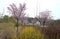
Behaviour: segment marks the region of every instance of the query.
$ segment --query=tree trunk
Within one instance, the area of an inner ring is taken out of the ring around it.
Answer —
[[[17,37],[18,39],[18,28],[19,24],[18,23],[19,20],[17,19],[16,23],[17,31],[16,29]]]
[[[18,37],[18,26],[16,31],[17,35],[17,39]]]

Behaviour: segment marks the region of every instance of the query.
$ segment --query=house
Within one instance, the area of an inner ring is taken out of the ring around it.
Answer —
[[[40,22],[34,18],[28,17],[26,17],[23,19],[22,20],[23,25],[40,25]]]

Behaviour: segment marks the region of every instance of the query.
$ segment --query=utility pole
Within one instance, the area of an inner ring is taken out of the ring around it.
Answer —
[[[38,12],[38,0],[37,0],[36,5],[36,16]]]

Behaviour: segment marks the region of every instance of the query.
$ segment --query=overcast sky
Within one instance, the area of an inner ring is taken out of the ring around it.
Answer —
[[[26,12],[27,16],[33,17],[37,16],[35,15],[42,11],[44,11],[48,9],[48,10],[52,11],[51,14],[52,16],[53,14],[54,19],[60,19],[60,0],[0,0],[0,12],[2,13],[4,9],[5,13],[3,14],[9,15],[7,11],[7,6],[8,8],[9,4],[15,3],[18,7],[19,3],[23,3],[21,4],[26,3],[26,10],[27,14]]]

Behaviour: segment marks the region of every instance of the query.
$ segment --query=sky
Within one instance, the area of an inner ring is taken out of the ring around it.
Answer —
[[[52,15],[54,19],[60,19],[60,0],[0,0],[0,12],[5,14],[6,15],[10,15],[8,12],[7,8],[9,5],[10,4],[15,3],[17,6],[18,7],[20,2],[21,4],[26,3],[26,15],[30,17],[35,17],[37,13],[38,16],[39,12],[41,12],[46,10],[50,10],[51,11],[51,15]],[[4,11],[4,12],[3,13],[3,11]]]

